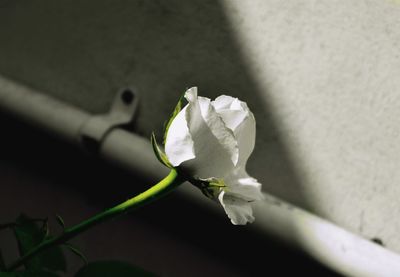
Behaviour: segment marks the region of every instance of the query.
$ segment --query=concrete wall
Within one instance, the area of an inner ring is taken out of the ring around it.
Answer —
[[[396,219],[400,209],[399,198],[400,134],[399,116],[400,100],[400,3],[396,1],[285,1],[266,1],[257,6],[247,1],[226,1],[226,10],[241,46],[248,65],[261,90],[259,94],[267,108],[271,109],[280,133],[300,177],[302,195],[313,211],[354,232],[369,238],[380,238],[389,249],[400,251],[400,221]]]

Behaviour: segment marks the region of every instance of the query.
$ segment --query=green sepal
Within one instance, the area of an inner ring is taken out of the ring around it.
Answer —
[[[170,116],[169,120],[164,125],[163,146],[164,145],[165,145],[168,132],[170,126],[175,118],[182,109],[184,97],[185,93],[183,93],[179,99],[173,111]]]
[[[226,184],[222,178],[217,178],[211,177],[213,178],[201,179],[193,179],[189,180],[193,185],[200,189],[202,193],[206,196],[211,199],[213,199],[217,198],[220,192],[226,187],[227,187]]]
[[[56,215],[56,220],[58,224],[63,228],[61,229],[65,229],[65,224],[63,219],[60,215],[56,214],[55,217]]]
[[[160,148],[158,145],[154,132],[153,132],[151,136],[151,142],[153,150],[157,158],[161,163],[170,168],[174,168],[173,167],[168,160],[167,156],[166,155]]]
[[[210,187],[212,187],[221,188],[226,187],[226,183],[225,182],[222,178],[217,178],[214,177],[204,180],[208,182]]]

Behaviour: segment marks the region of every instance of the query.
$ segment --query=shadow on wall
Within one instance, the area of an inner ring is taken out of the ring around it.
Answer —
[[[222,93],[230,94],[246,101],[256,115],[258,132],[256,149],[250,161],[249,171],[262,181],[265,190],[306,208],[307,204],[302,194],[300,181],[292,167],[289,156],[280,140],[270,112],[259,97],[257,86],[247,70],[220,6],[213,1],[164,1],[92,1],[74,2],[65,0],[56,2],[47,0],[39,3],[16,1],[5,2],[0,10],[0,30],[2,37],[0,48],[0,72],[25,83],[92,112],[102,112],[107,110],[117,90],[125,86],[133,86],[141,96],[141,110],[137,122],[137,132],[148,137],[153,129],[160,133],[164,122],[181,94],[186,88],[195,85],[199,87],[199,93],[212,98]]]
[[[249,172],[263,183],[264,190],[296,204],[307,208],[306,199],[301,190],[301,179],[297,176],[288,154],[279,137],[272,115],[265,108],[265,101],[260,99],[257,86],[249,74],[222,10],[214,1],[117,1],[57,1],[46,0],[38,2],[14,1],[0,1],[0,31],[2,38],[0,45],[0,72],[12,78],[94,113],[106,111],[117,90],[125,86],[133,86],[141,96],[141,109],[137,119],[136,131],[148,137],[152,129],[161,134],[161,129],[173,106],[185,88],[195,85],[199,87],[199,94],[213,98],[222,93],[230,94],[248,102],[258,121],[258,132],[256,149],[248,165]],[[262,257],[256,257],[255,250],[261,250],[263,254],[270,251],[270,244],[260,239],[245,237],[249,232],[227,226],[227,222],[217,223],[189,204],[195,215],[182,214],[183,203],[178,205],[173,198],[137,214],[139,219],[186,239],[210,251],[216,251],[214,255],[219,259],[230,260],[247,273],[264,268],[263,262],[277,262],[277,257],[283,258],[288,250],[283,250],[276,256],[269,253]],[[100,206],[105,206],[131,192],[132,177],[110,168],[110,173],[95,176],[103,165],[94,164],[88,170],[80,161],[71,167],[67,162],[53,163],[54,158],[61,160],[64,154],[70,157],[65,161],[80,160],[78,153],[72,154],[56,143],[41,145],[45,148],[54,147],[53,151],[59,151],[56,156],[50,154],[42,155],[36,147],[31,154],[45,157],[39,165],[19,154],[12,158],[44,175],[48,175],[67,186],[72,186]],[[113,183],[113,189],[120,191],[110,199],[107,179]],[[38,139],[25,133],[23,139],[40,143]],[[168,213],[184,216],[184,220],[168,217]],[[237,247],[240,255],[248,256],[240,262],[235,252]],[[69,178],[65,178],[65,167],[69,167]],[[224,235],[216,237],[212,233],[216,230]],[[228,240],[239,241],[238,245],[232,245]],[[164,216],[159,221],[160,207]],[[98,184],[95,190],[91,187],[93,183]],[[187,229],[182,230],[182,220]],[[296,260],[289,258],[288,264]]]

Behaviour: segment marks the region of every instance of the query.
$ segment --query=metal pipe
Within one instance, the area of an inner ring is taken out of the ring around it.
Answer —
[[[250,227],[274,236],[305,252],[332,269],[348,276],[400,276],[400,256],[378,245],[349,232],[323,219],[273,196],[266,194],[266,201],[260,201],[255,207],[256,222]],[[86,112],[64,103],[0,76],[0,109],[14,115],[71,143],[81,143],[82,128],[87,125],[92,116]],[[121,129],[116,128],[107,133],[101,142],[99,153],[103,158],[112,161],[129,170],[135,171],[148,178],[157,179],[164,177],[167,171],[155,158],[148,140]],[[179,191],[194,201],[202,203],[202,206],[215,210],[222,216],[222,209],[217,209],[216,205],[211,205],[208,200],[192,186],[180,186]]]
[[[79,131],[82,124],[90,118],[90,114],[72,106],[63,103],[25,86],[18,84],[7,79],[0,75],[0,109],[9,113],[17,116],[27,122],[45,130],[67,141],[76,143],[79,136]]]

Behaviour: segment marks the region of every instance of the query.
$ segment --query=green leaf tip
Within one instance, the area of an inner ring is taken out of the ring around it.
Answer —
[[[77,256],[84,262],[85,266],[88,264],[88,261],[85,255],[78,249],[72,245],[68,243],[65,243],[64,246],[66,247],[73,253]]]
[[[164,129],[163,141],[163,145],[165,145],[168,132],[170,126],[175,118],[182,109],[184,98],[185,93],[183,93],[180,97],[169,119],[166,123]]]
[[[62,228],[63,229],[65,229],[65,224],[63,219],[60,215],[56,214],[56,216],[55,214],[57,222]]]
[[[153,150],[157,158],[161,163],[170,168],[174,168],[173,167],[168,160],[168,159],[166,155],[160,148],[158,145],[154,131],[151,136],[151,142]]]
[[[22,213],[16,220],[16,224],[13,228],[14,234],[18,243],[19,252],[22,257],[24,255],[44,241],[50,238],[49,233],[49,229],[47,223],[47,219],[32,219]],[[41,271],[45,270],[58,271],[66,271],[66,261],[60,247],[55,246],[44,251],[24,263],[26,269],[30,271]],[[37,223],[41,221],[41,226]]]

